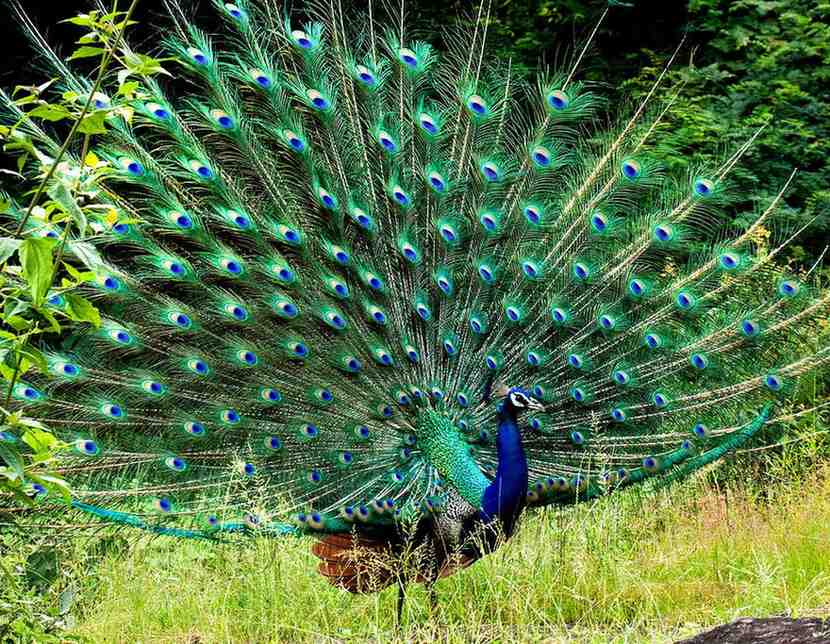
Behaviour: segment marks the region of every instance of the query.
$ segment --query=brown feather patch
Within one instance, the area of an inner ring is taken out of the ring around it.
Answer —
[[[320,537],[311,549],[312,553],[321,560],[317,571],[326,578],[329,583],[353,593],[367,593],[376,592],[394,583],[397,577],[394,558],[386,542],[374,540],[354,534],[333,534]]]

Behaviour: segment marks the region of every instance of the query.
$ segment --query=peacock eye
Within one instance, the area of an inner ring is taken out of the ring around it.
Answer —
[[[511,401],[514,406],[519,408],[527,406],[529,401],[524,395],[516,392],[510,395]]]

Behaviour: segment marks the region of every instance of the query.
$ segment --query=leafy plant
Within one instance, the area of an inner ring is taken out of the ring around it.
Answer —
[[[138,1],[133,0],[127,11],[117,11],[117,1],[111,12],[91,11],[67,21],[85,29],[69,61],[97,58],[94,84],[78,76],[78,88],[70,88],[55,96],[52,80],[37,86],[17,86],[10,96],[0,91],[7,112],[0,133],[6,154],[16,155],[16,171],[3,171],[19,179],[17,194],[22,194],[29,204],[24,207],[10,194],[2,194],[1,209],[11,226],[0,239],[0,295],[0,375],[6,383],[0,430],[0,489],[29,504],[49,491],[69,500],[68,485],[51,469],[56,452],[67,447],[56,439],[45,426],[9,409],[12,398],[35,400],[41,394],[23,380],[28,372],[48,373],[49,365],[39,346],[44,335],[53,338],[78,325],[100,326],[101,320],[95,305],[78,292],[78,287],[94,280],[101,257],[85,237],[129,221],[100,187],[100,179],[112,170],[90,150],[95,137],[103,135],[120,120],[131,120],[139,83],[130,77],[166,73],[159,60],[133,52],[122,38]],[[104,78],[113,72],[117,76],[118,90],[112,98],[100,91]],[[69,128],[59,149],[46,129]]]

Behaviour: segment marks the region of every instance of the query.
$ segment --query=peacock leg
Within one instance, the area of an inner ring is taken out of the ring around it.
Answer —
[[[435,583],[434,581],[428,585],[428,589],[430,608],[433,613],[438,610],[438,603],[437,592],[435,587]]]
[[[396,621],[396,625],[399,629],[402,625],[402,616],[406,590],[405,587],[405,582],[402,576],[398,578],[398,595],[397,604]]]
[[[429,577],[425,584],[428,594],[431,614],[434,615],[438,607],[438,601],[435,586],[440,576],[441,563],[439,563],[439,551],[439,544],[437,540],[441,535],[433,534],[433,551],[431,561],[431,572]],[[445,560],[445,556],[442,556],[442,560]]]

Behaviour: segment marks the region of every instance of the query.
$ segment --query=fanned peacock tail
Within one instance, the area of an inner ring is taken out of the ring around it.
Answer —
[[[495,406],[481,400],[487,380],[524,387],[548,408],[529,419],[523,442],[528,458],[530,506],[589,499],[644,480],[685,476],[747,440],[771,418],[775,400],[792,392],[802,375],[830,363],[830,350],[809,339],[830,308],[830,297],[781,270],[776,262],[787,237],[770,233],[781,196],[761,208],[749,229],[726,236],[721,218],[730,201],[729,177],[752,140],[715,165],[678,177],[665,173],[656,154],[660,125],[672,105],[663,72],[629,118],[606,132],[595,126],[599,102],[573,68],[525,82],[505,62],[486,56],[488,2],[479,7],[473,28],[451,34],[442,53],[410,34],[402,9],[348,16],[339,2],[309,1],[305,25],[269,2],[214,3],[227,28],[213,39],[190,23],[174,0],[168,0],[172,28],[166,42],[188,90],[175,98],[146,78],[135,101],[101,95],[99,101],[131,108],[132,118],[115,117],[95,170],[73,157],[67,163],[105,194],[118,216],[115,224],[72,248],[97,274],[84,293],[102,310],[102,327],[79,331],[48,349],[49,376],[21,382],[14,389],[14,407],[46,423],[75,448],[62,462],[78,510],[120,524],[181,536],[212,537],[227,532],[347,532],[354,526],[381,527],[440,511],[450,486],[475,507],[496,469]],[[92,85],[48,51],[67,89],[88,94]],[[28,235],[56,234],[40,222],[29,222]],[[48,301],[56,310],[69,305],[58,293]],[[47,138],[31,121],[20,126]]]

